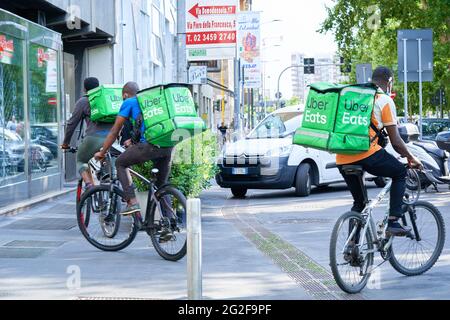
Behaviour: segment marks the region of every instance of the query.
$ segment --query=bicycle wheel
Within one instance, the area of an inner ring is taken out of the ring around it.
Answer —
[[[150,237],[154,247],[160,256],[165,259],[171,261],[177,261],[183,258],[186,254],[187,237],[186,226],[186,198],[180,191],[171,186],[167,186],[157,191],[156,196],[158,202],[149,214],[150,227],[147,231]]]
[[[404,204],[412,205],[416,203],[419,201],[420,195],[420,193],[422,189],[422,185],[420,177],[417,171],[418,170],[411,169],[407,169],[406,182],[406,187],[405,194],[403,200]]]
[[[405,237],[395,237],[391,247],[391,253],[390,262],[394,269],[403,274],[409,276],[414,276],[422,274],[431,269],[440,256],[445,242],[445,225],[441,214],[437,208],[430,203],[421,201],[410,207],[410,211],[406,213],[403,219],[403,223],[408,226],[413,228],[412,233],[416,239]]]
[[[111,194],[109,185],[96,186],[85,192],[82,196],[80,202],[77,207],[77,219],[80,230],[84,237],[94,246],[103,251],[118,251],[123,249],[132,243],[138,231],[138,218],[134,215],[118,217],[121,211],[123,194],[121,190],[115,187]],[[89,223],[86,225],[86,217],[89,217]]]
[[[365,236],[365,242],[360,246],[355,245],[360,238],[359,234],[363,229],[363,219],[360,213],[352,212],[348,212],[339,218],[334,227],[331,238],[330,245],[330,264],[333,276],[339,287],[344,291],[351,294],[359,293],[366,285],[370,276],[371,269],[374,259],[374,252],[364,254],[365,251],[374,249],[371,233],[368,231]]]

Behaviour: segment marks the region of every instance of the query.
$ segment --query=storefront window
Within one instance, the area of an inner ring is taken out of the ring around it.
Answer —
[[[33,178],[59,172],[58,143],[58,101],[57,97],[58,85],[58,64],[57,51],[35,44],[30,44],[29,58],[30,70],[30,108],[29,113],[31,142],[30,140],[29,159],[30,163],[29,168],[31,174]]]
[[[0,33],[0,186],[12,184],[26,180],[25,167],[25,135],[24,98],[23,41],[8,35]]]

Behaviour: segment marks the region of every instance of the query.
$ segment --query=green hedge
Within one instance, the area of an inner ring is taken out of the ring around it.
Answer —
[[[218,145],[217,138],[210,130],[179,143],[176,147],[173,158],[173,163],[171,168],[170,183],[180,189],[186,197],[198,197],[202,191],[211,186],[211,181],[216,174],[218,169],[215,161],[218,154]],[[145,177],[149,177],[153,165],[150,161],[146,163],[132,168]],[[134,178],[134,183],[138,191],[146,191],[145,186],[138,179]]]

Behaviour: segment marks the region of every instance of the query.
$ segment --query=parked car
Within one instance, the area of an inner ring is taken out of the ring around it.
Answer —
[[[444,131],[448,131],[450,128],[450,119],[440,119],[426,118],[422,120],[422,139],[425,140],[435,141],[436,138],[439,133]]]
[[[218,161],[220,171],[216,177],[217,183],[224,188],[230,188],[234,196],[240,198],[245,197],[248,189],[286,189],[294,187],[297,196],[309,196],[312,186],[321,186],[344,181],[335,165],[335,155],[324,151],[293,145],[293,134],[300,125],[304,106],[294,106],[280,109],[267,116],[246,138],[226,145]]]
[[[25,144],[22,138],[16,133],[9,130],[5,129],[0,131],[0,145],[4,146],[5,150],[8,154],[12,167],[17,168],[18,172],[24,172],[25,156]],[[46,166],[54,159],[52,152],[46,147],[42,145],[32,142],[29,146],[31,151],[37,150],[41,156],[43,161]]]
[[[31,138],[34,143],[47,147],[52,153],[53,157],[57,158],[59,150],[58,145],[57,126],[52,124],[42,124],[38,125],[31,125]]]

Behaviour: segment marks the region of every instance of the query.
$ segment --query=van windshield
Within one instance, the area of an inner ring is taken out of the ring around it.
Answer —
[[[248,135],[247,139],[272,139],[285,137],[295,132],[295,131],[300,125],[300,112],[286,112],[284,113],[272,114],[265,119]]]

